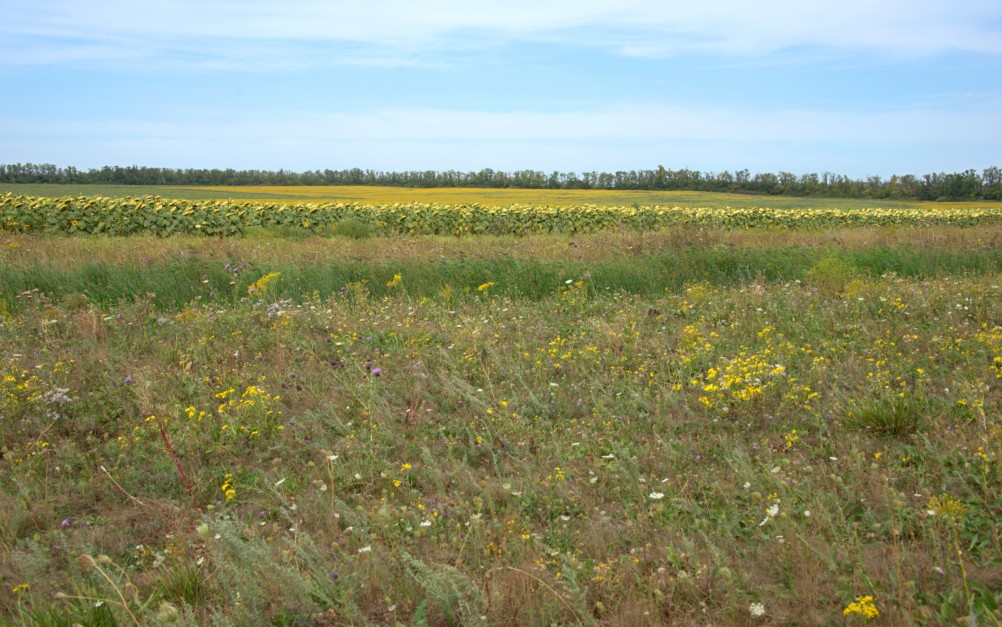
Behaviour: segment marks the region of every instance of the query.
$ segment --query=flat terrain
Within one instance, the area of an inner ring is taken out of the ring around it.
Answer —
[[[234,238],[0,234],[0,623],[49,625],[180,624],[864,624],[998,624],[1002,585],[1002,494],[1002,225],[831,229],[813,231],[677,227],[654,231],[610,231],[586,235],[351,237],[259,228]]]
[[[574,205],[591,204],[609,206],[658,205],[693,207],[767,207],[779,209],[830,208],[844,208],[848,209],[873,207],[896,208],[925,207],[1002,207],[1002,202],[992,201],[948,202],[928,202],[886,199],[835,199],[699,192],[666,192],[597,190],[546,190],[463,188],[417,188],[358,186],[233,186],[225,187],[24,184],[0,184],[0,192],[53,197],[81,195],[115,197],[153,195],[168,198],[204,200],[217,199],[305,202],[325,202],[334,201],[375,204],[418,202],[449,204],[475,203],[496,206],[516,203],[530,205]]]

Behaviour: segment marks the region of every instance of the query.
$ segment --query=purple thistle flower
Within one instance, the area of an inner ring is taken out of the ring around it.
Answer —
[[[374,368],[371,370],[373,376],[378,377],[382,374],[382,369],[378,367]]]

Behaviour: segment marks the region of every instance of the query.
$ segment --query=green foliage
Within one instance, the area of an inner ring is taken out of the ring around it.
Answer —
[[[376,235],[377,230],[376,225],[356,218],[348,218],[339,221],[330,226],[330,233],[335,236],[345,237],[353,239],[367,239]]]
[[[830,295],[834,295],[842,293],[853,279],[857,278],[860,274],[860,270],[842,257],[830,253],[810,269],[808,274],[812,281],[824,292]]]
[[[933,405],[920,395],[909,392],[889,392],[853,405],[846,419],[846,424],[851,428],[860,429],[878,436],[900,437],[909,436],[921,432],[926,423],[932,419]]]
[[[196,605],[206,600],[210,589],[205,579],[205,573],[186,560],[179,560],[164,567],[157,583],[157,587],[162,597],[169,601],[191,605]]]
[[[451,205],[415,203],[373,205],[336,202],[292,204],[252,203],[224,200],[194,201],[156,197],[126,198],[79,197],[45,198],[0,194],[0,230],[24,233],[41,233],[75,235],[115,235],[152,234],[162,238],[174,235],[235,236],[249,229],[257,237],[288,237],[297,232],[305,234],[326,230],[353,238],[381,235],[524,235],[534,233],[589,233],[621,228],[643,231],[682,225],[732,229],[814,229],[887,226],[923,226],[944,225],[968,227],[1002,222],[1002,207],[974,209],[945,206],[911,209],[774,209],[753,207],[693,208],[652,205],[634,207],[585,205],[571,206],[524,205],[488,206],[473,204]]]

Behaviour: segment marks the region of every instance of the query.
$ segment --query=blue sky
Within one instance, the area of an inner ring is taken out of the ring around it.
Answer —
[[[0,162],[50,163],[85,168],[113,165],[254,169],[501,170],[609,171],[656,168],[804,173],[829,171],[856,177],[975,169],[1002,164],[1002,3],[998,0],[678,1],[510,0],[282,0],[0,0]]]

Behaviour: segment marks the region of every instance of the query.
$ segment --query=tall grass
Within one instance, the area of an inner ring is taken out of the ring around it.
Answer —
[[[999,525],[1002,442],[1002,289],[995,248],[927,233],[910,247],[888,246],[898,235],[811,236],[811,241],[685,232],[665,241],[634,236],[482,240],[479,248],[427,238],[394,250],[366,249],[386,241],[252,241],[4,240],[0,324],[0,623],[29,624],[765,624],[863,623],[876,612],[875,624],[996,624],[1002,588]]]
[[[155,306],[173,311],[192,301],[232,303],[248,296],[247,288],[264,273],[281,272],[283,279],[275,292],[280,297],[301,300],[315,293],[324,300],[352,283],[364,283],[371,294],[380,297],[395,291],[387,285],[396,273],[403,275],[403,289],[413,298],[435,298],[446,289],[466,293],[489,281],[494,283],[491,293],[535,301],[556,294],[566,281],[588,280],[591,290],[647,295],[680,292],[685,286],[705,281],[717,286],[733,286],[756,280],[778,282],[809,279],[811,269],[824,259],[838,259],[854,268],[863,276],[878,277],[889,272],[905,277],[920,278],[959,275],[990,275],[1002,267],[1002,249],[913,251],[905,248],[854,250],[827,248],[767,248],[761,249],[686,247],[664,252],[593,262],[569,259],[549,260],[503,256],[480,259],[401,259],[376,263],[343,259],[312,263],[246,259],[221,260],[182,256],[143,264],[84,262],[71,265],[29,262],[0,266],[0,284],[9,310],[18,309],[20,293],[37,290],[56,300],[84,296],[87,302],[106,307],[152,295]],[[227,264],[243,268],[237,274],[227,269]]]

